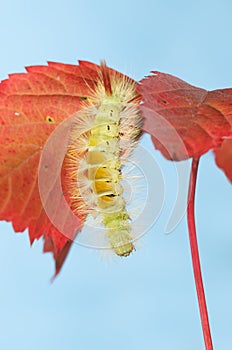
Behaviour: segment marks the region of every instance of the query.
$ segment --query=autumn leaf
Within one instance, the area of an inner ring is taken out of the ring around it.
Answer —
[[[63,236],[49,219],[42,205],[38,188],[38,167],[44,145],[51,134],[58,125],[68,117],[83,107],[83,102],[91,93],[99,76],[99,66],[88,62],[80,61],[78,66],[49,62],[47,66],[35,66],[26,68],[27,73],[9,75],[9,79],[1,82],[0,87],[0,143],[1,147],[0,158],[0,219],[12,222],[15,232],[21,232],[28,229],[31,244],[36,239],[44,236],[44,251],[53,253],[56,263],[56,273],[58,273],[70,248],[72,240],[75,236],[76,232],[81,229],[83,222],[83,217],[72,221],[69,216],[62,215],[62,210],[59,211],[61,224],[69,226],[70,233],[69,237]],[[56,209],[59,207],[59,202]]]
[[[102,74],[102,84],[105,91],[108,110],[104,104],[105,115],[113,114],[116,101],[112,97],[111,76],[123,76],[122,74],[108,68],[104,62],[99,66],[89,62],[79,61],[79,65],[72,65],[48,62],[48,66],[26,67],[27,73],[10,75],[8,79],[0,83],[0,188],[1,192],[0,203],[0,219],[12,222],[15,232],[22,232],[28,228],[31,244],[35,239],[44,238],[44,252],[52,252],[56,263],[56,274],[59,272],[77,233],[82,229],[86,214],[77,206],[79,213],[72,208],[73,199],[67,186],[67,179],[76,186],[77,177],[67,176],[68,170],[65,166],[68,156],[67,151],[71,127],[77,112],[85,107],[85,101],[94,97],[93,93],[99,80],[99,74]],[[137,124],[133,131],[134,142],[141,133],[142,115],[145,121],[143,131],[150,134],[155,147],[168,159],[181,161],[193,157],[188,196],[187,215],[192,261],[206,350],[213,350],[212,340],[202,278],[195,223],[195,193],[199,159],[207,151],[214,150],[216,163],[224,172],[232,183],[232,89],[223,89],[211,91],[195,87],[176,77],[167,74],[154,71],[152,75],[141,80],[136,87],[139,97],[135,90],[135,85],[131,78],[122,79],[119,85],[121,96],[125,96],[125,91],[131,96],[125,100],[127,104],[135,102],[136,112],[131,119],[136,116]],[[104,192],[110,181],[100,177],[100,187],[109,203],[117,195],[113,191]],[[91,135],[92,145],[98,145],[100,135],[100,145],[102,142],[101,123]],[[69,154],[76,167],[77,160],[74,154],[83,155],[79,147]],[[112,229],[112,215],[105,215],[108,219],[108,226]],[[77,122],[79,131],[84,120],[80,117]],[[129,249],[121,251],[120,256],[128,256]],[[107,120],[107,130],[116,124]],[[82,199],[77,190],[76,199],[79,205]],[[116,122],[117,128],[121,122],[120,117]],[[102,153],[91,150],[88,155],[96,153]],[[131,115],[131,111],[126,119],[126,125]],[[120,111],[125,110],[125,102]],[[93,108],[93,99],[89,105]],[[105,166],[100,169],[105,173]],[[124,90],[128,83],[129,89]],[[92,165],[99,164],[93,161]],[[94,184],[99,184],[97,179]],[[117,169],[119,175],[121,169]],[[124,217],[127,213],[125,208]],[[130,130],[130,125],[126,130]]]
[[[214,150],[215,155],[215,159],[216,163],[220,169],[222,169],[227,177],[230,181],[232,184],[232,140],[230,137],[229,139],[225,139],[219,147]]]
[[[69,250],[73,239],[84,223],[84,217],[74,217],[72,212],[67,214],[64,207],[70,198],[57,198],[54,194],[59,182],[47,184],[49,196],[48,201],[58,219],[53,221],[59,222],[59,227],[51,222],[42,204],[38,187],[38,167],[43,149],[49,137],[60,124],[73,114],[83,108],[84,101],[90,96],[99,78],[99,66],[89,62],[79,61],[79,65],[72,65],[48,62],[48,66],[35,66],[26,68],[27,73],[13,74],[0,84],[0,187],[1,191],[0,206],[0,220],[11,221],[16,232],[22,232],[27,228],[31,242],[44,236],[44,251],[53,253],[56,263],[56,273],[58,273]],[[230,140],[223,140],[231,136],[232,110],[232,89],[209,91],[195,87],[172,75],[156,72],[140,81],[137,88],[142,100],[141,110],[145,120],[143,131],[149,133],[156,148],[160,150],[166,158],[173,160],[180,160],[192,157],[199,157],[210,149],[215,149],[217,163],[231,180],[231,171],[228,165],[231,153]],[[62,167],[61,179],[65,194],[65,171]],[[61,144],[53,144],[52,147],[57,147],[61,150],[65,139],[61,137]],[[60,227],[66,227],[69,235],[60,234]],[[110,74],[122,74],[109,68]],[[49,172],[55,171],[49,164]]]
[[[153,144],[167,159],[174,160],[183,160],[188,158],[192,158],[192,166],[189,187],[187,209],[187,216],[189,236],[193,268],[203,333],[206,350],[212,350],[213,346],[201,270],[200,258],[198,248],[195,220],[195,194],[199,160],[202,155],[210,150],[214,150],[216,163],[225,173],[232,183],[232,134],[232,89],[223,89],[212,91],[207,91],[203,89],[195,87],[175,77],[168,74],[153,71],[153,75],[142,80],[138,86],[138,90],[141,95],[143,103],[141,107],[141,110],[145,119],[144,131],[148,132],[152,137]]]
[[[209,91],[195,87],[178,78],[168,74],[153,71],[153,75],[147,77],[141,80],[138,90],[142,97],[143,103],[141,109],[145,119],[144,131],[152,135],[152,140],[156,148],[160,150],[165,157],[172,160],[181,160],[193,157],[198,157],[210,150],[219,147],[224,137],[231,135],[232,117],[232,89],[228,89]]]

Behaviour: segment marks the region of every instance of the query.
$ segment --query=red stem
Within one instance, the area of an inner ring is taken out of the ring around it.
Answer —
[[[193,158],[192,165],[189,187],[188,199],[187,214],[188,221],[189,237],[191,250],[192,260],[195,282],[197,293],[198,301],[200,312],[201,321],[205,344],[206,350],[213,350],[213,346],[212,341],[208,316],[207,308],[202,277],[200,262],[198,247],[196,232],[195,220],[194,207],[195,198],[196,182],[199,162],[199,158]]]

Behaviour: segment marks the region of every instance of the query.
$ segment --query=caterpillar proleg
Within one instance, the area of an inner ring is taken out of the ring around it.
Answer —
[[[105,234],[110,246],[118,256],[127,256],[135,249],[133,244],[134,238],[130,223],[130,218],[126,208],[127,203],[123,195],[124,191],[122,183],[122,168],[141,136],[143,123],[139,108],[140,99],[136,91],[135,83],[130,79],[117,73],[112,74],[104,62],[102,62],[99,71],[99,77],[97,85],[92,91],[91,96],[85,100],[82,110],[77,113],[75,122],[72,128],[66,160],[67,173],[69,178],[69,189],[73,211],[78,215],[99,217],[105,229]]]

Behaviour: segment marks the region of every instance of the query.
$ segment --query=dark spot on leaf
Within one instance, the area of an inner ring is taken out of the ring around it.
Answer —
[[[55,119],[50,116],[47,116],[46,119],[47,122],[50,123],[55,123]]]

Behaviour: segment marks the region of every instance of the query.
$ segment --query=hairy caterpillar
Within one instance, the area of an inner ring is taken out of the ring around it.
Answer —
[[[140,100],[135,88],[135,83],[130,79],[124,76],[111,73],[103,61],[99,70],[99,77],[97,85],[92,91],[91,96],[86,99],[82,110],[77,113],[75,122],[72,128],[66,160],[66,164],[72,210],[77,214],[85,217],[88,213],[94,217],[100,217],[101,222],[105,228],[105,234],[110,246],[118,256],[127,256],[135,249],[133,243],[134,239],[130,223],[130,218],[126,208],[126,201],[123,196],[124,190],[122,183],[122,174],[121,170],[128,157],[135,147],[142,133],[143,120],[140,113],[139,106]]]

